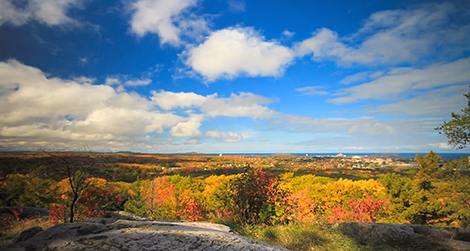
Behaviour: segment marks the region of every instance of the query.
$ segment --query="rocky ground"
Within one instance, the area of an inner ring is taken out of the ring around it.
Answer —
[[[470,251],[470,229],[466,228],[439,227],[431,226],[403,224],[367,223],[339,223],[332,226],[345,234],[353,238],[361,245],[374,246],[381,246],[385,245],[405,250],[435,250]]]
[[[16,243],[1,247],[0,250],[22,251],[49,250],[135,250],[253,250],[259,251],[270,250],[288,250],[282,247],[262,242],[258,242],[241,236],[223,225],[201,222],[173,221],[154,221],[143,219],[127,219],[115,218],[103,218],[91,219],[86,222],[59,224],[44,231],[38,227],[24,231]]]
[[[20,237],[15,243],[4,246],[0,246],[0,250],[10,251],[60,250],[182,250],[288,250],[282,247],[249,239],[239,235],[226,226],[217,224],[202,222],[174,221],[153,221],[143,217],[124,212],[109,212],[106,218],[95,218],[84,222],[60,224],[43,231],[40,227],[34,227],[23,232]],[[431,226],[371,223],[339,223],[331,226],[366,247],[390,247],[394,250],[441,250],[470,251],[470,229],[464,228],[435,227]],[[35,216],[42,216],[42,212],[28,209]]]

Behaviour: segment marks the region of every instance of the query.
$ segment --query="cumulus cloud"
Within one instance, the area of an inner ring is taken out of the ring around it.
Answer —
[[[209,138],[216,139],[220,141],[227,142],[238,142],[242,140],[243,138],[244,137],[240,134],[235,132],[221,132],[217,130],[208,130],[207,132],[206,130],[205,136]]]
[[[49,26],[54,26],[68,24],[77,24],[77,21],[67,15],[70,9],[77,8],[81,8],[84,2],[80,0],[29,0],[21,1],[24,3],[16,3],[12,0],[0,0],[0,24],[7,23],[14,25],[25,25],[28,21],[33,20],[43,23]]]
[[[171,128],[170,132],[172,136],[181,137],[192,137],[200,135],[201,133],[199,129],[201,125],[202,119],[203,121],[203,116],[199,115],[194,115],[191,117],[186,121],[178,123],[178,124]]]
[[[198,46],[187,49],[183,54],[185,57],[185,64],[201,75],[209,82],[222,78],[232,79],[240,75],[247,75],[251,77],[262,76],[272,76],[276,77],[282,75],[286,67],[291,63],[294,58],[294,52],[290,49],[281,45],[275,41],[268,41],[252,28],[232,27],[212,32],[204,42]]]
[[[161,108],[167,110],[178,108],[198,108],[203,113],[211,117],[219,116],[236,117],[249,117],[255,119],[268,119],[276,116],[278,114],[264,105],[269,104],[273,101],[262,96],[261,96],[250,93],[241,93],[237,95],[232,93],[230,97],[226,98],[219,97],[215,94],[204,96],[193,93],[186,93],[182,92],[178,93],[165,91],[161,91],[157,92],[153,91],[151,99]]]
[[[323,95],[327,95],[328,93],[329,92],[325,91],[318,90],[324,88],[323,86],[306,86],[308,87],[296,88],[295,91],[302,93],[299,95],[306,96],[312,96]]]
[[[28,144],[32,146],[40,146],[41,144],[54,142],[58,143],[112,141],[134,140],[138,137],[151,133],[163,133],[165,128],[171,128],[189,119],[169,113],[161,113],[155,110],[153,102],[135,93],[118,93],[109,85],[93,85],[89,79],[79,77],[77,81],[50,77],[39,69],[25,65],[15,60],[10,60],[0,64],[0,144]]]
[[[183,92],[175,93],[176,92],[163,91],[163,90],[158,92],[154,91],[152,93],[153,96],[151,98],[158,106],[165,110],[169,110],[177,108],[184,108],[199,107],[203,105],[207,100],[209,96],[204,96],[196,94],[192,92]]]
[[[470,46],[467,42],[470,38],[470,25],[450,25],[449,16],[455,12],[454,6],[448,2],[443,4],[428,4],[412,9],[389,10],[373,13],[366,21],[364,27],[357,32],[347,37],[341,37],[335,32],[327,28],[321,28],[314,32],[311,37],[295,45],[296,52],[300,57],[313,53],[312,60],[317,61],[333,61],[342,66],[350,66],[356,64],[374,65],[381,64],[394,64],[406,62],[411,63],[428,56],[435,56],[435,50],[439,49],[441,57],[459,56],[462,51],[469,50]]]
[[[130,23],[132,32],[142,37],[149,33],[156,33],[160,38],[160,44],[162,45],[167,43],[173,45],[177,45],[181,44],[181,35],[197,36],[208,31],[207,23],[204,18],[188,13],[189,9],[196,6],[199,0],[174,0],[170,1],[164,0],[136,0],[129,6],[132,16]]]
[[[456,61],[444,64],[442,63],[433,64],[422,69],[406,68],[397,68],[389,70],[385,75],[372,81],[341,90],[338,94],[343,96],[334,99],[330,99],[329,102],[337,104],[356,102],[360,100],[372,99],[376,100],[396,98],[400,94],[409,95],[414,93],[412,92],[427,90],[435,88],[458,84],[470,83],[470,58],[464,58]]]

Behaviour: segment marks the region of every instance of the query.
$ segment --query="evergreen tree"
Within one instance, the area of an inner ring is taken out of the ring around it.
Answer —
[[[441,134],[445,134],[449,140],[449,145],[451,145],[458,149],[465,148],[470,139],[470,92],[464,95],[468,100],[467,107],[461,110],[463,114],[458,114],[452,113],[452,119],[449,121],[442,124],[435,128]]]
[[[433,224],[451,220],[447,217],[453,213],[451,205],[446,202],[451,194],[447,186],[434,184],[438,173],[438,170],[440,166],[439,161],[441,157],[432,152],[424,156],[421,154],[416,154],[416,160],[418,163],[418,172],[414,178],[414,182],[416,186],[416,190],[411,198],[410,206],[404,213],[412,224]],[[448,221],[442,224],[447,225]]]

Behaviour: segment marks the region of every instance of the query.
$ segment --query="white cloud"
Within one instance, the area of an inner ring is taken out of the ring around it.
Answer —
[[[364,150],[364,147],[350,146],[352,147],[344,147],[341,149],[346,150]]]
[[[151,79],[147,78],[135,79],[137,78],[128,79],[130,78],[126,75],[114,75],[116,76],[111,76],[106,78],[105,83],[105,85],[113,86],[114,85],[120,86],[124,85],[129,86],[143,86],[148,85],[153,82],[152,81]]]
[[[169,113],[161,113],[155,110],[153,102],[135,93],[118,93],[109,85],[93,85],[91,79],[78,77],[76,81],[50,77],[39,69],[25,65],[15,60],[9,60],[0,64],[0,145],[18,145],[27,144],[38,147],[48,143],[57,145],[66,144],[75,145],[79,143],[87,142],[104,144],[108,142],[135,141],[138,137],[150,133],[163,133],[165,128],[171,128],[189,119]]]
[[[313,53],[312,60],[317,61],[333,61],[342,66],[350,66],[356,64],[374,65],[381,64],[394,64],[406,62],[413,63],[427,56],[435,57],[438,49],[440,57],[447,58],[454,56],[459,56],[462,51],[469,50],[470,46],[467,42],[470,38],[469,31],[470,25],[460,26],[450,24],[449,17],[455,10],[454,6],[448,2],[443,4],[427,4],[414,9],[404,9],[383,11],[374,13],[367,19],[363,28],[350,36],[340,38],[337,33],[326,28],[319,29],[313,33],[312,37],[297,44],[295,48],[298,55],[303,56]]]
[[[187,13],[189,9],[196,6],[199,0],[173,0],[169,1],[165,0],[136,0],[129,7],[132,12],[132,18],[130,22],[132,32],[142,37],[148,33],[155,33],[159,35],[161,45],[168,43],[173,45],[177,45],[181,44],[181,35],[196,36],[208,31],[207,23],[203,18],[193,15]]]
[[[283,31],[282,35],[286,37],[287,38],[292,38],[295,34],[295,32],[291,32],[287,30]]]
[[[202,120],[204,119],[203,116],[199,115],[194,115],[191,117],[186,121],[178,123],[178,124],[171,128],[170,132],[172,136],[179,137],[192,137],[200,135],[201,133],[199,129],[201,125]]]
[[[450,145],[447,143],[431,143],[433,144],[428,144],[429,146],[434,148],[436,147],[438,148],[447,150],[452,149],[452,145]]]
[[[149,84],[153,81],[149,79],[141,79],[139,80],[129,80],[125,82],[125,85],[130,86],[144,86]]]
[[[231,94],[230,98],[220,98],[215,94],[204,96],[193,93],[186,93],[182,92],[178,93],[164,91],[156,92],[153,90],[151,100],[163,109],[168,110],[178,108],[197,108],[206,115],[212,117],[216,116],[239,117],[249,117],[255,119],[270,119],[278,114],[267,107],[262,105],[269,104],[273,101],[261,96],[250,93]]]
[[[392,69],[383,76],[372,81],[341,90],[339,93],[342,97],[330,99],[329,102],[337,104],[356,102],[360,100],[372,99],[377,100],[396,98],[399,94],[410,95],[417,91],[429,90],[429,89],[451,85],[470,83],[470,58],[464,58],[453,62],[445,64],[435,64],[428,66],[423,69],[406,69],[400,68],[397,70]]]
[[[89,63],[89,59],[86,57],[80,57],[78,61],[78,64],[83,66],[88,64]]]
[[[245,12],[245,1],[241,0],[227,0],[227,4],[229,5],[231,11],[232,10],[234,12]]]
[[[249,117],[253,119],[269,119],[277,116],[277,113],[262,104],[268,104],[272,102],[271,100],[261,96],[250,93],[241,93],[238,95],[232,93],[229,98],[222,98],[210,97],[200,108],[200,110],[209,116],[217,116],[240,117]]]
[[[329,92],[325,91],[318,90],[324,88],[323,86],[306,86],[308,87],[296,88],[295,91],[302,93],[299,95],[306,96],[312,96],[323,95],[327,95],[328,93]]]
[[[206,137],[216,139],[220,141],[227,142],[238,142],[242,140],[243,138],[244,137],[240,134],[235,132],[221,132],[217,130],[207,130],[205,134]]]
[[[371,72],[367,71],[368,72],[362,72],[355,74],[347,76],[338,83],[343,84],[348,84],[360,82],[370,80],[375,79],[383,75],[384,73],[384,71]]]
[[[252,28],[238,28],[228,28],[213,32],[209,36],[205,42],[195,47],[187,49],[183,54],[185,57],[185,64],[191,67],[196,72],[200,74],[209,82],[221,78],[231,79],[240,75],[247,75],[252,77],[261,76],[272,76],[276,77],[282,75],[286,67],[291,63],[294,58],[294,54],[292,50],[279,44],[275,41],[267,41]]]
[[[81,8],[84,2],[80,0],[27,0],[23,1],[24,7],[19,7],[11,2],[13,0],[0,0],[0,25],[4,23],[9,23],[13,25],[23,25],[32,19],[50,26],[54,26],[68,24],[77,24],[77,21],[68,16],[68,11],[74,8]]]
[[[108,77],[107,79],[106,77],[105,84],[106,85],[111,85],[109,86],[115,85],[119,85],[121,84],[121,80],[119,78],[115,77]]]
[[[169,110],[177,108],[184,108],[199,107],[203,105],[207,100],[209,96],[204,96],[196,94],[192,92],[185,93],[185,92],[176,93],[162,90],[158,92],[154,91],[153,90],[151,99],[160,107],[165,110]]]
[[[364,134],[380,135],[389,134],[395,134],[397,133],[395,129],[390,126],[385,125],[380,123],[370,124],[371,123],[367,123],[363,124],[355,124],[351,125],[348,131],[349,134],[353,134],[357,133]]]
[[[383,120],[368,116],[356,118],[317,118],[295,115],[281,114],[277,120],[269,121],[259,127],[266,131],[278,131],[296,133],[311,133],[315,135],[324,134],[329,136],[339,134],[346,137],[359,134],[376,135],[393,135],[401,137],[406,135],[419,134],[434,132],[434,128],[443,121],[432,118],[419,118],[395,119]]]
[[[80,77],[74,78],[73,80],[78,83],[81,84],[92,84],[96,82],[96,78],[89,78],[82,76]]]
[[[459,111],[461,108],[466,106],[467,99],[463,94],[468,92],[468,85],[458,85],[456,86],[451,86],[432,90],[422,93],[419,92],[416,96],[390,103],[379,105],[373,108],[366,109],[365,112],[370,113],[376,113],[388,115],[403,116],[419,116],[436,117],[440,116],[445,117],[449,116],[453,112]]]

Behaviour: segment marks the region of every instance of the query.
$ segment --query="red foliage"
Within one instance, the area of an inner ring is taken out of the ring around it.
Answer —
[[[201,205],[194,199],[190,197],[186,195],[181,197],[184,197],[182,198],[183,210],[178,213],[179,218],[183,220],[195,221],[199,221],[203,219],[203,217],[205,214],[205,212]]]
[[[50,211],[49,215],[51,222],[52,220],[54,224],[58,224],[59,222],[59,221],[63,220],[65,216],[65,212],[67,209],[64,204],[54,203],[50,206]]]
[[[331,223],[336,222],[376,222],[378,216],[379,216],[385,212],[389,211],[388,204],[388,200],[376,199],[369,195],[364,199],[358,199],[354,198],[350,199],[348,204],[346,207],[340,206],[336,206],[332,208],[333,215],[330,216],[329,220]]]
[[[21,216],[23,212],[23,208],[21,207],[20,206],[18,210],[12,210],[12,212],[17,221],[20,221],[21,220]]]

